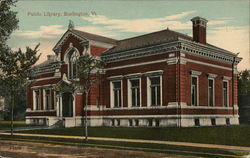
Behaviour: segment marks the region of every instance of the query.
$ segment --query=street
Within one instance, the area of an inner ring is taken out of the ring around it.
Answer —
[[[71,157],[78,158],[171,158],[192,158],[188,156],[183,156],[170,155],[159,153],[149,152],[137,151],[125,150],[111,149],[92,147],[69,146],[65,145],[57,145],[41,143],[25,142],[15,141],[1,140],[0,145],[0,158],[28,158],[26,157],[35,158],[57,158],[55,157],[66,158]]]

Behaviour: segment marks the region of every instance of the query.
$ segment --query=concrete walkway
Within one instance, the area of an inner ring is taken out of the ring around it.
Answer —
[[[88,137],[88,140],[108,141],[122,142],[137,143],[145,143],[156,144],[173,145],[182,146],[195,147],[208,148],[212,148],[230,150],[250,151],[250,147],[235,146],[223,145],[210,144],[194,143],[180,142],[166,141],[150,140],[134,139],[130,139],[112,138],[94,137]],[[54,135],[36,134],[30,134],[18,133],[14,133],[15,136],[22,136],[35,137],[54,138],[73,139],[79,140],[83,140],[86,139],[82,136],[72,136]],[[0,133],[0,135],[10,135],[10,133]]]

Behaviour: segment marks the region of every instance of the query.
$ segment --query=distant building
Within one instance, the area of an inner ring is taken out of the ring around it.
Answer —
[[[60,123],[66,127],[82,126],[84,118],[83,95],[80,91],[60,93],[55,90],[55,87],[67,87],[71,81],[77,79],[76,68],[76,62],[80,55],[88,53],[94,56],[99,56],[106,64],[104,71],[100,76],[103,82],[91,88],[89,97],[88,114],[88,122],[90,126],[112,126],[135,127],[188,127],[195,126],[234,125],[239,123],[238,116],[236,67],[240,60],[235,54],[207,43],[206,40],[206,34],[207,20],[200,17],[196,17],[191,20],[193,24],[193,38],[184,34],[173,31],[168,29],[143,35],[122,40],[116,40],[105,37],[76,30],[70,27],[54,47],[55,56],[48,56],[48,60],[43,63],[32,68],[29,79],[26,118],[26,124],[44,124],[51,126]]]

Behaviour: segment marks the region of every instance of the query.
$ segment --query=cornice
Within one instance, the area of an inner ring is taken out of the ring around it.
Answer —
[[[223,63],[228,64],[232,64],[234,61],[236,66],[239,62],[240,62],[242,58],[237,57],[234,53],[218,48],[208,45],[201,44],[193,41],[191,41],[178,37],[179,38],[174,38],[164,41],[159,42],[158,44],[154,43],[154,44],[150,46],[146,46],[142,48],[136,48],[132,50],[128,50],[114,53],[104,53],[102,56],[102,60],[107,63],[117,62],[132,59],[138,58],[155,55],[169,53],[175,51],[181,51],[189,54],[193,56],[196,56],[210,60],[212,60]]]

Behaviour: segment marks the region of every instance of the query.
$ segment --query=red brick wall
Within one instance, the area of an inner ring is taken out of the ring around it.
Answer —
[[[193,40],[197,42],[205,44],[206,42],[206,28],[198,26],[193,26]]]
[[[91,53],[93,56],[100,56],[103,52],[107,50],[107,48],[98,47],[98,46],[91,45],[90,47]]]

